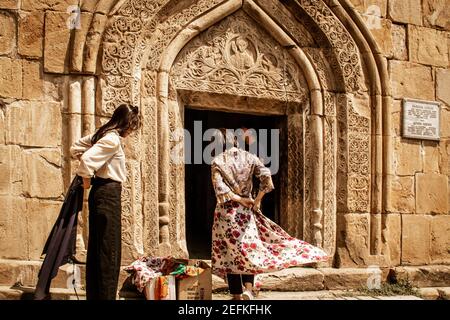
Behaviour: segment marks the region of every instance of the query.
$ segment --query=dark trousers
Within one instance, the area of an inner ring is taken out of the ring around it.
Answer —
[[[109,179],[93,178],[92,185],[88,200],[89,206],[89,235],[86,268],[86,296],[87,300],[115,300],[117,290],[121,259],[121,183]]]
[[[252,283],[253,285],[254,281],[254,275],[239,274],[235,274],[227,273],[227,278],[230,294],[242,294],[243,292],[243,285],[248,282]]]

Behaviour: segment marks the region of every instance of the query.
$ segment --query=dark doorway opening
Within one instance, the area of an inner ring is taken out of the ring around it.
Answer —
[[[276,189],[264,197],[261,209],[266,216],[278,224],[280,219],[280,199],[281,189],[280,178],[285,160],[285,152],[286,116],[265,116],[192,109],[186,106],[185,110],[184,121],[185,129],[191,134],[191,144],[185,146],[187,155],[187,148],[190,148],[191,162],[186,162],[185,168],[186,238],[190,258],[203,259],[210,259],[213,217],[216,204],[215,194],[211,182],[210,165],[202,161],[199,165],[194,159],[194,139],[202,139],[195,136],[194,124],[201,122],[201,137],[208,128],[222,128],[236,129],[244,127],[255,130],[259,138],[268,141],[266,154],[270,158],[274,158],[270,141],[270,129],[279,129],[279,169],[273,173],[272,178]],[[267,129],[269,133],[268,138],[260,135],[259,129]],[[253,193],[257,194],[258,182],[255,178]],[[204,141],[201,148],[202,152],[210,142]],[[265,165],[270,167],[271,163]]]

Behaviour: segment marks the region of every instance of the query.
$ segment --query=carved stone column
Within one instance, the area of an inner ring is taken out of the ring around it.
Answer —
[[[304,178],[303,174],[304,170],[304,159],[303,150],[304,146],[303,121],[303,117],[301,113],[288,114],[287,123],[288,139],[287,143],[288,153],[287,157],[288,161],[287,184],[287,191],[285,196],[287,197],[287,206],[286,211],[283,216],[286,217],[281,220],[282,224],[291,235],[299,238],[303,238],[303,230],[304,208],[303,200],[304,186]]]
[[[322,231],[323,227],[322,223],[323,209],[322,211],[323,197],[323,126],[321,117],[317,115],[311,115],[311,130],[313,134],[313,142],[314,150],[312,162],[312,171],[313,175],[312,182],[311,205],[312,203],[311,222],[313,229],[312,239],[314,245],[322,247],[323,237]]]
[[[82,120],[81,116],[82,110],[82,100],[81,79],[71,78],[70,77],[68,87],[68,102],[69,124],[69,130],[68,148],[81,137],[82,131]],[[76,259],[80,261],[85,261],[86,255],[86,247],[83,235],[84,232],[87,227],[87,207],[86,204],[83,208],[82,212],[78,217],[78,224],[76,240]],[[72,179],[78,166],[75,160],[70,159],[70,153],[68,163],[70,163],[69,169],[70,175],[70,180]],[[86,191],[85,196],[88,194]]]
[[[183,121],[184,107],[183,101],[177,99],[177,94],[174,88],[170,86],[168,103],[169,111],[169,146],[171,154],[169,160],[170,171],[169,192],[169,201],[170,205],[169,210],[170,217],[169,226],[171,249],[171,254],[177,257],[188,257],[188,253],[185,234],[185,178],[185,167],[184,162],[179,163],[172,158],[172,152],[176,146],[181,146],[181,155],[184,160],[184,135],[176,139],[172,134],[176,130],[183,129],[184,125]]]
[[[324,110],[325,116],[323,120],[324,130],[324,180],[323,229],[323,248],[330,256],[334,256],[336,248],[336,238],[337,208],[336,204],[337,194],[337,131],[336,108],[336,102],[334,93],[324,91]],[[331,266],[333,262],[332,260],[327,262],[327,266]]]
[[[167,72],[160,72],[157,77],[157,94],[158,98],[157,102],[158,122],[158,136],[159,146],[158,161],[159,167],[158,183],[159,219],[159,254],[162,255],[170,254],[171,249],[169,227],[170,218],[169,211],[169,173],[170,169],[169,156],[169,121],[168,98],[168,87],[169,81]]]
[[[82,131],[83,136],[89,134],[93,133],[95,130],[95,103],[96,95],[95,97],[96,92],[95,88],[96,84],[96,80],[95,77],[89,77],[84,79],[83,83],[82,94]]]
[[[144,252],[148,255],[153,256],[158,255],[160,226],[159,217],[158,182],[158,152],[157,113],[155,99],[153,96],[142,100],[141,105],[144,123],[143,130],[143,141],[145,141],[143,153],[143,158],[145,159],[142,163],[142,178],[144,181],[143,200],[144,204],[143,213],[144,217],[143,226],[143,232]],[[149,82],[148,86],[152,86]]]

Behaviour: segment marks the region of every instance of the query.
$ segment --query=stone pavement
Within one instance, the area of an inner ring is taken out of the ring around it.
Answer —
[[[333,291],[328,291],[325,290],[321,291],[297,292],[264,291],[259,293],[257,300],[424,300],[421,298],[416,296],[408,295],[384,296],[371,296],[361,295],[361,293],[337,290]],[[230,300],[230,295],[223,293],[215,293],[213,296],[213,300]]]
[[[424,300],[417,296],[407,295],[385,296],[372,296],[362,295],[361,293],[341,290],[323,290],[319,291],[288,292],[274,291],[261,291],[255,300]],[[32,299],[32,294],[35,288],[13,288],[0,286],[0,300],[7,300]],[[78,300],[73,290],[67,289],[52,289],[52,300]],[[130,292],[120,297],[120,300],[140,300],[145,299],[140,295],[134,293]],[[212,300],[230,300],[231,296],[224,292],[213,293]],[[85,300],[85,292],[82,290],[78,290],[79,300]],[[425,299],[439,299],[439,296],[422,297]],[[450,288],[445,288],[448,293]],[[440,299],[446,299],[442,295]]]
[[[287,269],[262,275],[259,279],[262,284],[259,300],[361,300],[374,299],[378,300],[405,299],[420,299],[417,297],[408,295],[390,296],[377,296],[366,290],[373,280],[379,279],[381,284],[392,284],[398,281],[407,281],[410,288],[418,288],[417,295],[426,300],[450,300],[450,266],[442,265],[383,268],[313,268],[302,267]],[[37,275],[41,262],[37,261],[24,262],[0,259],[0,300],[11,299],[29,299],[34,291],[34,287],[37,282]],[[66,288],[71,287],[75,269],[78,278],[80,287],[84,287],[85,271],[85,265],[72,265],[68,264],[60,268],[57,276],[52,282],[52,295],[54,299],[61,300],[76,299],[74,291]],[[221,279],[213,275],[212,281],[213,299],[218,300],[227,300],[231,298],[227,293],[227,284]],[[120,293],[121,299],[143,299],[142,295],[136,294],[135,288],[125,281],[130,275],[122,270],[119,283],[124,284]],[[390,287],[382,292],[400,293],[411,294],[407,287],[398,286],[394,288]],[[80,289],[78,293],[81,299],[86,294]]]

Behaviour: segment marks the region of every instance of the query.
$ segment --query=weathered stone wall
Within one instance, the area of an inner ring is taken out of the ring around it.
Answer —
[[[77,162],[70,159],[68,152],[70,144],[80,137],[91,132],[107,118],[95,110],[97,79],[95,75],[97,64],[97,56],[104,26],[110,9],[120,1],[112,0],[62,0],[1,0],[0,5],[0,85],[0,98],[2,103],[0,124],[1,170],[6,173],[1,179],[0,204],[9,209],[0,218],[0,258],[31,260],[39,259],[44,242],[57,215]],[[128,262],[144,251],[138,246],[143,242],[135,240],[141,236],[141,232],[136,231],[142,223],[124,214],[128,228],[124,228],[124,260]],[[139,185],[131,187],[130,183],[139,175],[139,164],[134,163],[136,156],[127,147],[129,178],[123,189],[123,197],[130,200],[123,204],[127,212],[139,209],[139,195],[135,195]],[[83,260],[87,239],[87,205],[79,219],[80,228],[77,243],[79,258]]]
[[[392,176],[390,180],[391,198],[387,204],[386,221],[386,237],[392,265],[412,265],[450,263],[450,108],[450,72],[449,68],[450,26],[450,8],[448,0],[351,0],[355,8],[359,11],[383,54],[388,60],[388,67],[393,101],[391,111],[392,154],[386,154],[393,160]],[[413,98],[441,102],[441,141],[436,142],[408,139],[401,137],[401,104],[403,98]]]
[[[49,5],[44,5],[45,1],[35,1],[1,0],[0,5],[0,143],[0,206],[2,210],[0,217],[0,258],[27,260],[38,260],[45,240],[59,212],[64,188],[63,177],[63,152],[62,148],[63,134],[64,103],[63,99],[64,77],[59,74],[44,73],[44,39],[46,35],[44,24],[47,15],[54,12],[45,10],[55,1],[47,1]],[[52,9],[65,11],[66,4]],[[59,38],[60,43],[64,43],[64,38]]]
[[[114,82],[117,97],[127,99],[129,93],[123,88],[131,76],[118,77],[112,76],[99,77],[102,71],[97,58],[102,55],[101,40],[106,38],[105,56],[127,57],[129,48],[125,46],[123,51],[116,50],[116,39],[127,41],[134,36],[134,24],[124,25],[121,20],[134,22],[133,18],[111,17],[113,7],[125,1],[114,0],[0,0],[0,188],[0,259],[38,260],[45,240],[59,210],[74,164],[68,159],[67,146],[75,138],[92,131],[96,120],[98,125],[104,114],[94,107],[96,101],[110,101],[112,96],[110,91],[94,93],[99,82]],[[449,58],[450,36],[450,8],[446,0],[351,0],[376,42],[383,57],[387,58],[390,84],[390,107],[388,138],[392,145],[392,152],[383,154],[393,166],[384,172],[390,194],[382,219],[383,252],[390,256],[389,265],[411,265],[450,263],[450,79]],[[442,103],[441,142],[427,142],[401,138],[401,102],[403,98],[437,100]],[[128,261],[143,251],[153,250],[158,240],[158,221],[135,221],[139,214],[124,216],[130,228],[124,229],[125,256],[124,261]],[[140,211],[142,198],[157,196],[158,190],[150,183],[142,193],[140,187],[141,168],[147,169],[145,178],[157,185],[156,163],[145,163],[140,167],[140,154],[129,150],[131,180],[137,182],[126,187],[125,193],[131,200],[125,205],[127,212]],[[342,232],[347,233],[346,248],[357,253],[362,246],[368,247],[369,203],[353,203],[349,202]],[[355,100],[355,109],[364,114],[371,114],[367,96]],[[148,145],[145,154],[156,155],[156,126],[146,128],[151,131],[155,145]],[[303,47],[311,47],[307,56],[314,56],[316,43],[324,39],[306,39]],[[79,5],[81,9],[80,21],[73,21],[69,8]],[[336,88],[353,86],[363,88],[367,83],[335,83]],[[112,71],[118,69],[130,72],[129,64],[108,65]],[[142,210],[157,215],[156,209],[147,200]],[[157,112],[156,108],[143,108],[144,112],[155,120]],[[322,81],[328,74],[327,67],[317,70]],[[155,39],[155,51],[161,50],[164,39]],[[107,22],[117,28],[110,28],[110,34],[103,36]],[[306,34],[300,26],[290,33]],[[148,39],[152,39],[154,26],[150,24]],[[271,1],[256,1],[269,8]],[[344,1],[324,1],[331,6]],[[361,81],[361,74],[356,74],[351,80]],[[116,38],[118,31],[123,31],[126,37]],[[143,73],[142,78],[155,71],[149,69]],[[153,98],[149,96],[146,101],[154,107]],[[126,16],[130,13],[125,10],[120,15]],[[196,1],[186,1],[187,7]],[[360,264],[368,264],[364,258]],[[185,7],[175,8],[181,12]],[[68,27],[72,23],[73,31]]]

